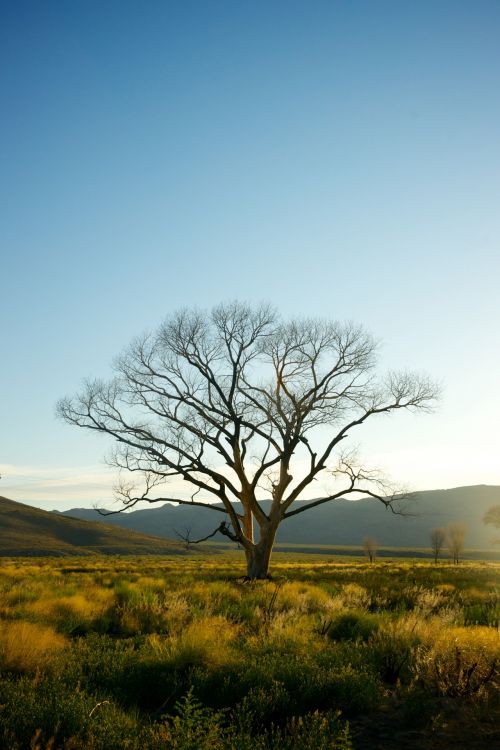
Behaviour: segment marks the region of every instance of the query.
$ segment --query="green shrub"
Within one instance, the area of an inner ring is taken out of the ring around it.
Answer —
[[[464,616],[464,625],[478,625],[499,628],[500,620],[500,603],[495,597],[488,601],[472,603],[464,606],[463,610]]]
[[[224,719],[224,713],[211,710],[203,706],[193,695],[193,691],[191,689],[175,706],[177,715],[166,717],[162,725],[151,731],[152,746],[161,750],[166,747],[170,750],[223,750],[227,747],[225,739],[226,731],[223,725]]]
[[[349,725],[340,721],[340,713],[331,711],[323,714],[318,712],[290,720],[284,729],[278,729],[271,733],[269,747],[284,750],[351,750],[353,746],[350,738]]]
[[[176,715],[166,717],[161,725],[150,730],[148,747],[152,750],[221,750],[307,750],[351,750],[352,744],[350,739],[349,726],[340,720],[340,713],[331,711],[323,714],[317,712],[303,716],[290,718],[283,726],[272,725],[267,729],[256,726],[254,709],[258,699],[270,697],[255,694],[239,706],[234,716],[228,717],[227,712],[207,709],[195,698],[191,689],[186,696],[176,704]]]
[[[274,724],[284,723],[293,712],[291,697],[283,684],[274,679],[269,685],[263,686],[256,686],[252,687],[239,705],[235,713],[242,725],[250,729],[258,729],[262,731]]]
[[[377,630],[379,626],[379,621],[377,616],[359,611],[347,611],[334,618],[327,629],[327,634],[329,638],[335,641],[351,640],[354,641],[367,641]]]
[[[35,747],[56,747],[95,748],[99,750],[114,750],[118,747],[126,747],[126,740],[138,732],[138,725],[133,716],[127,714],[111,703],[106,703],[97,714],[97,699],[78,689],[69,690],[61,676],[5,679],[0,682],[0,746],[14,750]]]
[[[418,639],[411,633],[402,633],[393,628],[375,632],[366,646],[368,656],[383,681],[390,684],[395,684],[400,681],[410,678],[414,664]]]
[[[377,706],[381,698],[381,685],[376,676],[365,669],[361,670],[350,665],[346,665],[342,670],[331,670],[324,679],[319,681],[319,688],[322,694],[317,696],[317,703],[324,708],[340,709],[344,713],[350,716],[367,713]]]

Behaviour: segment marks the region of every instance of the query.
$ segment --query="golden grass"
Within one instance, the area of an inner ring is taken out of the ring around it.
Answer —
[[[444,653],[457,648],[472,655],[482,653],[492,659],[500,659],[500,631],[496,628],[472,625],[467,627],[451,627],[439,633],[434,643],[434,649],[438,652]]]
[[[236,657],[234,646],[240,632],[240,627],[221,616],[208,616],[187,625],[179,634],[164,638],[153,635],[148,639],[154,653],[158,656],[174,662],[179,666],[203,664],[208,667],[216,667],[233,662]]]
[[[305,582],[286,582],[279,592],[279,598],[280,608],[287,609],[294,609],[303,614],[312,614],[323,611],[329,608],[331,597],[325,590],[313,584]]]
[[[417,657],[416,671],[419,678],[428,688],[441,694],[456,697],[469,697],[477,696],[492,690],[497,691],[499,686],[500,633],[495,628],[478,626],[444,628],[437,634],[430,648],[420,647]]]
[[[7,622],[0,623],[0,664],[2,669],[21,672],[30,672],[46,666],[49,661],[67,645],[66,639],[51,628],[28,622],[17,621]]]
[[[343,586],[341,597],[341,606],[345,608],[362,609],[366,609],[370,601],[370,596],[366,588],[356,583],[348,583]]]
[[[71,595],[51,596],[44,596],[24,607],[24,614],[32,619],[56,626],[59,629],[67,633],[76,628],[88,628],[95,621],[114,603],[114,595],[112,591],[95,586],[83,588],[82,592]]]

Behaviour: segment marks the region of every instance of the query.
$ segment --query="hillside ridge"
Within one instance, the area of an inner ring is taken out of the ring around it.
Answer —
[[[114,554],[187,554],[182,544],[175,541],[133,530],[116,527],[87,519],[76,518],[46,511],[0,496],[0,556],[28,556]]]

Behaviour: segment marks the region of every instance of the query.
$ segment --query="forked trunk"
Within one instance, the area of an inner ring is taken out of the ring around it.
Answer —
[[[265,579],[269,578],[269,566],[276,533],[276,529],[269,528],[261,532],[259,542],[246,550],[247,572],[247,577],[249,580],[260,579]]]

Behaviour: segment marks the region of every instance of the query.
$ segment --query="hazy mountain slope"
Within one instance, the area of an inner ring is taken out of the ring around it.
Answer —
[[[83,555],[95,553],[108,554],[185,554],[183,547],[176,542],[98,523],[67,517],[61,514],[55,514],[0,497],[0,556],[27,555]]]
[[[491,547],[492,530],[483,524],[482,518],[487,509],[495,504],[500,504],[500,487],[480,485],[415,493],[415,500],[409,507],[413,517],[403,517],[394,515],[381,504],[373,500],[348,501],[344,500],[329,503],[293,517],[283,523],[279,530],[278,541],[285,543],[350,545],[360,544],[364,536],[373,535],[381,545],[407,547],[428,547],[430,529],[459,520],[467,525],[466,546],[470,548],[486,549]],[[94,520],[121,527],[173,538],[176,529],[182,532],[189,526],[193,538],[205,535],[216,528],[222,515],[208,509],[166,505],[159,507],[153,505],[151,508],[103,517],[94,510],[78,509],[67,511],[65,515]]]

